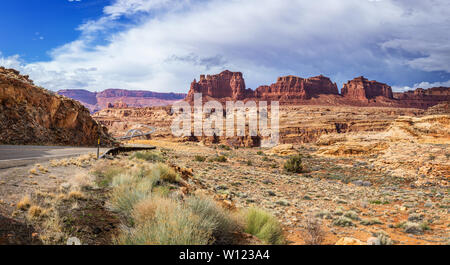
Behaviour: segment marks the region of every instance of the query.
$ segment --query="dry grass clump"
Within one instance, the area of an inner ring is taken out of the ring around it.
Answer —
[[[162,181],[164,181],[174,183],[178,182],[180,179],[179,175],[176,173],[174,169],[164,164],[160,163],[154,165],[151,170],[151,173],[154,178],[158,178]]]
[[[66,237],[64,233],[62,228],[63,224],[59,215],[56,211],[49,211],[48,218],[45,218],[44,222],[41,225],[42,230],[40,233],[40,238],[43,243],[47,245],[61,244],[64,243]]]
[[[44,173],[44,174],[49,172],[49,170],[45,167],[39,164],[37,164],[34,166],[38,168],[37,169],[40,171],[38,172]]]
[[[73,180],[75,186],[82,188],[85,188],[93,186],[94,182],[94,177],[89,174],[79,174],[75,176]]]
[[[155,200],[149,203],[157,206],[154,211],[144,212],[153,216],[151,219],[144,219],[143,222],[137,222],[135,226],[128,229],[124,229],[120,235],[116,239],[116,244],[137,245],[204,245],[212,243],[212,233],[214,225],[196,215],[182,204],[172,199],[159,197],[149,197],[145,200]],[[144,216],[142,211],[141,216]],[[147,210],[152,208],[146,208]]]
[[[191,197],[186,200],[186,204],[193,213],[198,216],[206,223],[211,224],[211,232],[215,243],[220,244],[230,244],[234,243],[233,233],[241,229],[236,219],[232,215],[231,213],[220,206],[217,203],[210,199],[205,197]]]
[[[50,166],[53,167],[67,167],[72,165],[75,166],[80,167],[84,167],[90,164],[96,158],[96,154],[92,153],[89,154],[81,155],[77,157],[72,158],[68,158],[57,160],[51,160],[50,162]]]
[[[321,220],[310,215],[305,219],[304,224],[305,229],[304,238],[303,238],[306,245],[321,245],[324,239],[324,232],[322,228],[322,224]]]
[[[80,191],[77,190],[74,190],[70,191],[67,195],[67,199],[69,199],[82,200],[86,198],[85,194]]]
[[[268,244],[283,244],[285,240],[284,239],[283,232],[280,224],[276,218],[270,214],[260,209],[254,208],[250,208],[245,215],[245,219],[246,225],[245,232],[254,235]]]
[[[29,195],[27,195],[23,197],[17,204],[17,208],[21,210],[27,210],[31,205],[31,199]]]
[[[30,207],[28,211],[28,217],[29,219],[38,218],[45,216],[48,214],[48,210],[46,209],[44,209],[37,205],[34,205]]]
[[[114,188],[111,194],[110,201],[112,209],[126,216],[130,216],[131,213],[135,205],[136,204],[149,196],[152,190],[153,186],[155,182],[153,179],[139,179],[135,176],[123,175],[119,175],[113,179],[113,184],[112,184]]]
[[[33,175],[38,175],[39,174],[37,169],[35,168],[33,168],[29,170],[29,173]]]

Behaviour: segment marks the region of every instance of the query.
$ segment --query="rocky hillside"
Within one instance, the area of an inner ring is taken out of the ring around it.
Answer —
[[[18,71],[11,69],[6,69],[0,66],[0,144],[44,144],[81,146],[96,145],[99,134],[103,144],[110,144],[112,141],[105,127],[100,126],[90,115],[89,111],[77,101],[61,96],[34,85],[32,81],[26,76],[21,75]]]
[[[92,92],[85,90],[72,90],[62,90],[58,91],[58,94],[74,99],[80,102],[89,109],[92,113],[115,105],[116,103],[124,104],[129,107],[138,107],[161,106],[171,105],[173,103],[179,100],[183,100],[186,96],[186,94],[180,93],[161,93],[149,91],[135,91],[120,89],[108,89],[101,92]]]

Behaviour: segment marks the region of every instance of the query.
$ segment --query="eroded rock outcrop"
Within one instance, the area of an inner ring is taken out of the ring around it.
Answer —
[[[344,97],[350,100],[367,101],[376,98],[380,96],[389,99],[393,99],[393,93],[391,87],[383,83],[375,81],[371,81],[361,76],[349,81],[342,87],[341,93]]]
[[[394,98],[402,102],[403,105],[410,107],[423,108],[427,108],[435,105],[449,103],[450,101],[450,87],[435,87],[427,89],[418,88],[413,91],[409,91],[401,93],[394,93]]]
[[[201,75],[199,81],[194,80],[191,85],[186,101],[193,102],[195,93],[202,93],[204,98],[212,98],[218,100],[263,100],[268,101],[275,100],[285,102],[296,102],[302,100],[307,100],[323,94],[327,94],[338,95],[339,93],[336,84],[331,82],[329,78],[321,75],[316,77],[306,78],[297,77],[292,75],[278,78],[277,82],[269,86],[260,86],[255,90],[247,89],[245,83],[242,73],[238,72],[232,72],[227,70],[217,75]]]
[[[112,143],[112,139],[107,132],[106,128],[99,125],[90,115],[89,111],[77,101],[61,96],[34,85],[32,81],[15,70],[0,67],[0,144],[47,144],[83,146],[96,145],[99,137],[104,145],[108,145]]]
[[[193,102],[195,93],[202,93],[203,97],[210,98],[220,99],[224,99],[241,100],[254,97],[254,92],[251,90],[246,88],[245,82],[242,73],[238,72],[233,72],[226,70],[219,74],[215,75],[201,75],[199,81],[194,80],[191,84],[190,90],[186,98],[186,101]]]
[[[269,86],[261,86],[256,89],[255,97],[262,100],[276,100],[284,102],[294,102],[300,100],[307,100],[323,94],[327,94],[338,95],[339,93],[336,83],[332,83],[330,79],[322,75],[305,79],[300,77],[289,75],[291,76],[279,77],[277,82]]]

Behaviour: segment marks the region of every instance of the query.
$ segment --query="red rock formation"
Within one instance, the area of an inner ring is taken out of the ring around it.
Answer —
[[[245,82],[242,73],[238,72],[233,72],[226,70],[219,74],[215,75],[201,75],[199,81],[194,80],[191,84],[191,87],[186,99],[191,102],[193,101],[195,93],[202,93],[203,97],[209,97],[219,99],[229,98],[235,100],[240,100],[253,97],[253,91],[246,88]]]
[[[242,73],[238,72],[231,72],[227,70],[217,75],[201,75],[198,82],[194,79],[186,100],[192,103],[195,93],[202,93],[203,97],[218,99],[243,100],[248,99],[290,101],[307,100],[322,94],[328,94],[339,95],[337,85],[332,83],[330,79],[321,75],[319,76],[306,79],[294,76],[287,76],[278,78],[277,82],[269,86],[261,86],[254,91],[250,89],[246,89]]]
[[[419,108],[428,108],[428,107],[443,103],[450,103],[450,87],[434,87],[427,89],[418,88],[413,91],[409,91],[401,93],[394,93],[394,98],[398,100],[405,106]]]
[[[388,99],[393,99],[393,95],[391,87],[385,84],[375,81],[370,81],[362,76],[354,79],[345,84],[342,89],[341,94],[346,98],[350,100],[367,101],[371,99],[375,99],[376,97],[380,96],[384,97]]]
[[[96,145],[100,136],[102,144],[111,144],[112,140],[107,132],[106,128],[99,125],[90,115],[88,110],[77,101],[58,95],[52,92],[33,85],[33,82],[26,76],[20,75],[18,71],[11,69],[6,69],[0,66],[0,144],[41,144],[64,145]]]
[[[291,76],[279,77],[277,82],[269,86],[263,86],[256,88],[255,97],[262,100],[276,100],[284,102],[289,102],[301,100],[307,100],[322,94],[327,94],[338,95],[339,93],[336,84],[331,82],[329,78],[322,75],[305,79],[300,77],[289,75]]]
[[[131,107],[163,106],[170,105],[179,100],[183,100],[187,94],[179,93],[161,93],[149,91],[140,91],[117,89],[108,89],[101,92],[92,92],[85,90],[62,90],[58,91],[58,94],[77,100],[89,109],[92,113],[108,107],[108,103],[116,102],[120,101]]]

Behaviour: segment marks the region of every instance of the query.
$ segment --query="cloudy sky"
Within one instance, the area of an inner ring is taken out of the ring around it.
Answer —
[[[218,0],[3,0],[0,12],[0,65],[15,68],[31,76],[37,84],[52,90],[67,89],[85,89],[97,91],[109,88],[140,89],[167,92],[187,92],[190,82],[201,74],[215,74],[226,69],[243,72],[248,87],[255,88],[260,85],[273,83],[278,76],[291,74],[306,77],[322,74],[330,77],[341,87],[347,80],[363,75],[372,80],[388,83],[397,91],[419,87],[450,86],[450,0]]]

